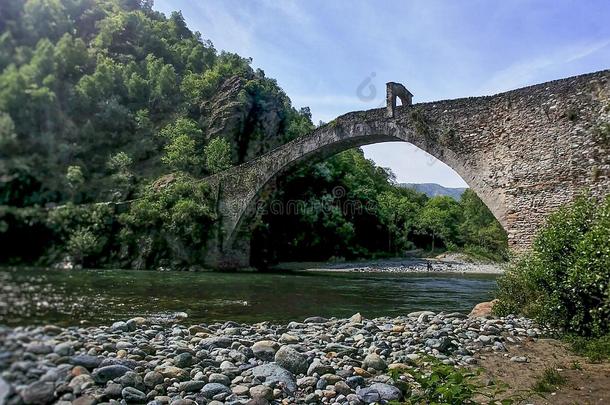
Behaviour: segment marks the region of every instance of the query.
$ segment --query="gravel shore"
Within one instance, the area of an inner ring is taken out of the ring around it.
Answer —
[[[458,365],[477,364],[476,356],[483,352],[504,352],[506,345],[536,338],[544,332],[529,319],[513,317],[495,319],[471,318],[459,313],[437,313],[422,311],[395,318],[364,319],[359,313],[347,319],[311,317],[303,321],[280,325],[261,323],[252,325],[235,323],[187,325],[137,317],[111,326],[62,328],[54,326],[0,328],[0,403],[6,400],[8,404],[75,404],[79,405],[137,403],[186,405],[203,404],[291,404],[295,403],[364,404],[401,399],[408,389],[417,390],[408,373],[401,374],[427,355],[434,356],[445,364]],[[399,370],[400,377],[397,381],[390,378],[388,370]]]
[[[282,263],[276,267],[280,269],[295,271],[318,272],[365,272],[388,273],[449,273],[472,274],[504,274],[504,264],[494,263],[486,263],[469,261],[465,260],[459,255],[448,255],[441,258],[405,258],[349,262],[327,263]]]

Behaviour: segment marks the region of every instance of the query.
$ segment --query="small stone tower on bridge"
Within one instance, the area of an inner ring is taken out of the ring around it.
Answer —
[[[403,106],[408,106],[412,105],[412,100],[413,94],[408,90],[401,83],[393,82],[387,82],[386,85],[386,101],[387,117],[392,118],[395,116],[396,100],[398,97],[400,99]]]

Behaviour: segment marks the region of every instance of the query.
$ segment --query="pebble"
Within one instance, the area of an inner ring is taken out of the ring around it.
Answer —
[[[23,401],[26,405],[43,405],[51,402],[54,398],[55,386],[55,382],[40,381],[34,382],[27,386],[21,393],[21,397]]]
[[[386,362],[378,355],[373,353],[367,355],[364,359],[362,363],[362,368],[366,370],[371,369],[371,368],[380,371],[386,370],[387,366]]]
[[[91,375],[94,381],[99,384],[104,384],[109,381],[122,376],[127,372],[131,370],[127,367],[122,365],[110,365],[95,369]]]
[[[258,386],[251,387],[249,390],[250,396],[255,399],[264,399],[269,400],[273,398],[273,390],[267,386],[263,385],[256,385]]]
[[[404,380],[392,381],[386,371],[401,374],[427,356],[434,356],[444,363],[461,366],[475,364],[479,355],[489,351],[504,352],[507,346],[540,336],[545,332],[531,320],[511,316],[497,319],[477,318],[455,313],[447,314],[420,310],[404,316],[367,319],[360,314],[344,319],[313,317],[281,326],[265,322],[253,325],[230,322],[195,325],[182,325],[155,319],[137,318],[116,322],[110,326],[61,328],[57,326],[2,328],[0,342],[0,403],[35,405],[52,403],[82,405],[132,403],[146,403],[150,405],[243,404],[275,404],[314,403],[356,405],[374,402],[400,401],[405,390],[411,389]],[[527,362],[526,357],[512,357],[513,362]]]
[[[132,387],[126,387],[122,390],[121,394],[124,400],[128,403],[141,403],[145,401],[146,399],[146,394],[143,392]]]
[[[219,394],[223,393],[227,394],[231,394],[231,390],[226,386],[222,384],[216,383],[207,383],[200,391],[203,397],[206,398],[211,399]]]

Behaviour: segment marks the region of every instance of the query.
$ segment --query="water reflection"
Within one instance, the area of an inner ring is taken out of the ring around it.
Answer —
[[[299,320],[312,315],[343,317],[359,311],[367,317],[400,315],[411,311],[426,309],[436,311],[469,311],[476,303],[490,299],[495,285],[495,276],[489,275],[343,273],[312,273],[302,274],[141,272],[135,271],[109,270],[63,271],[37,269],[1,269],[0,274],[0,324],[17,325],[53,323],[65,326],[81,324],[104,324],[136,316],[163,316],[178,311],[186,312],[193,323],[232,320],[246,322]]]

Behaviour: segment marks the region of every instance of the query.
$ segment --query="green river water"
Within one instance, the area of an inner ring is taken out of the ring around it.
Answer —
[[[39,269],[7,269],[0,269],[0,325],[16,326],[21,325],[55,324],[65,326],[108,324],[116,320],[125,320],[135,316],[154,316],[165,317],[177,312],[187,312],[189,323],[221,321],[253,322],[268,321],[276,322],[301,321],[308,316],[347,317],[359,312],[368,317],[404,315],[409,312],[419,310],[468,312],[476,303],[490,299],[496,284],[496,275],[349,273],[201,273],[118,270],[82,270],[66,271]]]

